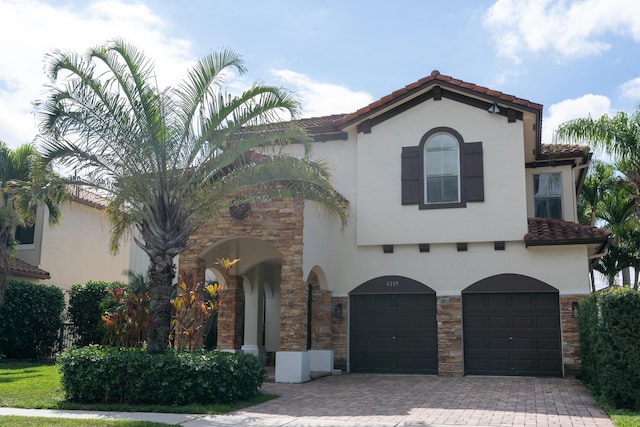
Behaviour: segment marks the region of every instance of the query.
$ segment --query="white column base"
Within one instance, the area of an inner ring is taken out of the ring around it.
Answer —
[[[276,355],[275,378],[275,382],[282,383],[301,383],[310,381],[310,373],[309,352],[278,351]]]
[[[334,350],[309,350],[310,366],[310,371],[315,372],[333,372],[334,356]]]
[[[257,357],[259,357],[259,347],[256,345],[242,345],[241,350],[245,353],[249,353],[254,355]]]

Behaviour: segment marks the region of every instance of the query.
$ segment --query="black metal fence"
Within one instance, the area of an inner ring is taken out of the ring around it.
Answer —
[[[78,337],[77,337],[73,323],[69,322],[65,322],[60,330],[58,346],[58,352],[62,351],[73,346],[76,341]]]

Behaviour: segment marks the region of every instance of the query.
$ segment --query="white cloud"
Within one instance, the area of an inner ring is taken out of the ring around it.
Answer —
[[[279,70],[270,70],[274,75],[278,77],[285,83],[284,86],[295,92],[302,102],[303,106],[303,117],[310,117],[327,115],[341,113],[350,113],[369,104],[373,101],[373,97],[369,94],[365,92],[359,92],[353,91],[343,86],[327,83],[316,82],[306,75],[289,70],[283,69]]]
[[[0,75],[0,139],[10,145],[15,146],[31,141],[36,133],[35,121],[32,112],[31,102],[41,96],[46,79],[43,72],[44,54],[54,49],[83,52],[89,48],[116,37],[124,38],[145,52],[146,56],[155,62],[159,84],[163,86],[177,82],[183,77],[192,60],[191,46],[188,41],[168,37],[165,23],[144,4],[115,0],[103,0],[87,3],[82,7],[56,7],[39,0],[18,1],[10,0],[0,0],[0,26],[4,35],[0,40]]]
[[[640,101],[640,77],[633,79],[624,83],[619,86],[619,90],[621,91],[623,97],[630,99],[634,101]]]
[[[611,107],[611,102],[608,97],[601,95],[588,94],[578,98],[565,100],[550,106],[548,110],[548,115],[543,118],[542,135],[542,143],[547,144],[551,144],[554,131],[562,124],[573,119],[590,117],[596,119],[605,114],[612,115],[616,113]]]
[[[640,41],[640,3],[636,0],[593,0],[571,1],[537,0],[497,0],[488,10],[484,17],[484,23],[492,35],[499,55],[509,58],[519,63],[526,52],[537,52],[548,50],[554,52],[561,58],[583,57],[598,54],[611,48],[606,36],[613,34],[631,38],[636,41]]]

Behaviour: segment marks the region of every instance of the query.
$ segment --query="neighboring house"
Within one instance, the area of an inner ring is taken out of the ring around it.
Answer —
[[[311,202],[274,200],[233,209],[193,235],[194,246],[180,256],[180,269],[203,279],[208,271],[225,278],[217,340],[220,349],[275,355],[276,382],[301,382],[310,379],[310,371],[330,371],[335,368],[352,372],[499,375],[561,376],[574,373],[580,364],[575,304],[589,292],[588,264],[605,252],[610,232],[576,223],[576,199],[591,156],[586,147],[541,145],[542,105],[433,72],[429,75],[353,113],[299,120],[315,139],[312,157],[330,162],[336,189],[350,202],[351,218],[345,229]],[[218,269],[217,258],[241,259],[226,278]],[[301,145],[287,147],[292,153],[302,153]]]
[[[70,190],[70,199],[61,206],[62,215],[59,225],[49,227],[46,209],[39,210],[35,227],[18,228],[17,237],[21,243],[11,268],[13,277],[55,285],[66,291],[74,284],[100,280],[111,281],[127,281],[125,272],[135,263],[131,258],[132,246],[129,241],[122,242],[119,254],[113,255],[109,252],[110,224],[103,214],[104,200],[92,193],[72,186]]]

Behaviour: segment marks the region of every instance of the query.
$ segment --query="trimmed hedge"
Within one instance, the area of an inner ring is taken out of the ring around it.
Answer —
[[[65,304],[64,295],[61,289],[50,285],[35,284],[30,282],[10,280],[5,295],[5,303],[0,309],[0,353],[9,358],[31,359],[36,358],[49,358],[55,353],[62,324]]]
[[[230,403],[251,399],[260,393],[260,388],[265,378],[265,371],[259,359],[251,354],[219,352],[180,352],[169,350],[163,353],[151,353],[145,350],[132,348],[122,349],[91,346],[64,351],[57,359],[62,375],[62,384],[68,401],[86,403],[115,403],[172,405]]]
[[[83,346],[102,343],[106,331],[101,317],[106,307],[102,303],[107,295],[106,290],[110,287],[122,287],[127,286],[121,282],[90,281],[85,284],[74,284],[69,292],[69,306],[68,311],[70,320],[73,322],[75,332],[78,338],[74,345]]]
[[[579,321],[582,362],[581,378],[591,388],[593,392],[615,407],[636,410],[640,410],[640,292],[627,288],[613,288],[606,291],[597,292],[584,299],[580,306],[580,317]]]

